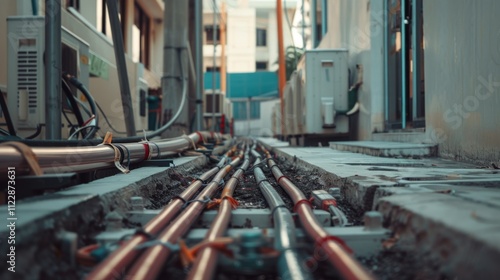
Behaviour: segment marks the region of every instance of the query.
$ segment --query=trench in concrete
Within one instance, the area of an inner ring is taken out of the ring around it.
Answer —
[[[105,229],[105,216],[113,210],[124,216],[127,211],[131,209],[130,198],[136,196],[142,196],[146,202],[146,206],[154,208],[153,202],[158,198],[178,188],[179,183],[175,175],[195,173],[208,164],[208,158],[204,156],[174,158],[175,168],[152,167],[133,169],[130,174],[119,174],[85,184],[78,185],[56,193],[26,199],[18,202],[16,206],[16,217],[17,215],[15,252],[16,256],[16,273],[12,273],[7,270],[6,254],[2,254],[0,258],[1,279],[74,279],[81,278],[84,270],[78,269],[74,262],[74,258],[64,247],[69,245],[58,238],[69,232],[76,233],[77,237],[68,243],[78,248],[95,243],[94,237]],[[6,228],[2,228],[0,235],[0,240],[6,240],[9,233]],[[1,252],[7,252],[9,245],[5,242],[1,242],[0,247]],[[7,206],[1,206],[0,211],[3,215],[7,213]],[[125,225],[132,227],[136,226],[125,221]]]

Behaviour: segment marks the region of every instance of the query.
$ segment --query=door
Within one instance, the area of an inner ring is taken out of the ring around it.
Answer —
[[[385,95],[386,101],[385,117],[386,123],[385,130],[408,129],[425,127],[424,55],[423,34],[423,25],[422,0],[386,0],[386,17],[387,27],[386,34],[385,63],[384,67],[386,79],[386,91]]]

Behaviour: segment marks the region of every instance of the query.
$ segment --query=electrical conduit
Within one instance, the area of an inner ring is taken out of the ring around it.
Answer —
[[[246,169],[250,166],[250,162],[248,153],[248,149],[245,153],[244,160],[240,168],[238,168],[230,179],[226,184],[221,195],[221,200],[218,213],[211,225],[209,230],[206,235],[204,241],[208,243],[214,241],[218,238],[223,236],[227,229],[231,216],[232,207],[230,199],[231,199],[234,191]],[[212,279],[216,269],[217,257],[217,250],[208,246],[199,251],[187,279],[205,280]]]
[[[294,210],[298,215],[301,224],[309,237],[315,241],[315,245],[323,250],[327,257],[329,262],[337,269],[342,278],[347,280],[362,279],[375,279],[350,253],[349,250],[342,240],[336,237],[329,235],[323,228],[317,220],[312,211],[311,203],[307,200],[305,196],[280,170],[265,147],[260,146],[266,155],[268,165],[278,183],[290,197],[294,204]]]
[[[35,147],[31,148],[35,155],[42,170],[47,173],[81,172],[93,170],[98,168],[109,167],[113,166],[115,158],[115,152],[113,148],[109,146],[104,145],[100,146],[60,147]],[[197,132],[186,136],[151,142],[116,144],[116,146],[122,149],[121,161],[127,163],[128,159],[131,163],[135,163],[150,159],[161,158],[169,155],[173,155],[188,149],[193,148],[195,144],[202,142],[206,139],[214,139],[219,140],[223,138],[219,133],[201,132]],[[0,170],[7,170],[8,167],[15,167],[18,174],[25,174],[29,173],[29,168],[23,157],[18,150],[10,146],[0,146]]]
[[[227,159],[235,150],[231,150],[226,153],[215,167],[204,173],[196,180],[189,185],[180,195],[173,197],[169,204],[155,217],[143,227],[142,231],[137,233],[129,240],[116,250],[95,268],[87,277],[87,279],[115,279],[118,273],[125,270],[142,251],[136,249],[137,246],[148,240],[148,236],[155,235],[167,226],[182,208],[185,202],[192,198],[200,189],[203,183],[214,176],[225,164]]]
[[[286,208],[283,200],[268,181],[261,168],[258,167],[262,157],[259,154],[252,151],[252,155],[257,156],[257,158],[254,164],[254,175],[259,187],[265,198],[271,210],[275,231],[275,240],[274,238],[275,249],[281,252],[278,259],[278,271],[280,278],[286,280],[291,279],[296,280],[313,279],[311,274],[304,269],[304,265],[301,264],[297,250],[296,231],[293,219],[290,211]]]
[[[161,271],[172,251],[169,245],[177,243],[180,237],[184,235],[189,229],[193,222],[194,223],[205,208],[208,202],[207,199],[212,197],[225,176],[235,167],[239,165],[244,153],[240,152],[232,161],[218,172],[215,177],[199,194],[194,200],[188,202],[187,206],[183,212],[158,236],[156,241],[158,244],[154,245],[147,249],[135,263],[127,275],[133,279],[155,279]]]

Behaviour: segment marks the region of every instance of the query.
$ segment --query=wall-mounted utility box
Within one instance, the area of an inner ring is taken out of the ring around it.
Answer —
[[[348,117],[335,113],[338,111],[348,111],[348,69],[348,51],[345,49],[316,49],[306,51],[297,68],[299,73],[302,77],[304,84],[304,90],[301,94],[302,112],[295,112],[302,115],[303,131],[304,134],[327,134],[348,133],[349,129],[349,122]]]

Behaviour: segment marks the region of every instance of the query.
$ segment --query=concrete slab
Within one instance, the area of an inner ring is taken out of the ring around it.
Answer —
[[[418,194],[395,195],[380,199],[376,207],[384,216],[391,228],[395,231],[395,235],[399,237],[398,244],[402,247],[432,259],[438,263],[443,264],[441,268],[444,273],[452,272],[464,279],[492,279],[491,277],[500,273],[498,262],[500,258],[500,208],[481,204],[448,194],[434,193],[420,193]]]
[[[256,227],[261,228],[265,228],[272,227],[271,211],[268,209],[236,209],[232,211],[230,223],[233,228],[252,228]],[[159,214],[161,210],[145,210],[143,211],[131,211],[127,213],[129,221],[141,225],[145,225],[155,216]],[[217,209],[216,210],[204,211],[193,228],[208,228],[218,213]],[[332,225],[330,212],[314,209],[314,214],[321,225],[327,227]],[[298,219],[297,221],[296,220],[298,226]]]
[[[469,164],[465,164],[437,158],[425,158],[419,159],[378,157],[317,147],[299,148],[295,147],[275,148],[274,150],[284,160],[289,160],[299,166],[312,171],[318,171],[326,188],[333,187],[341,187],[345,193],[345,198],[355,207],[367,211],[372,209],[375,190],[379,187],[401,186],[401,181],[419,182],[424,183],[430,180],[438,180],[442,184],[453,183],[457,178],[464,179],[470,179],[487,178],[487,182],[483,182],[477,186],[492,184],[491,180],[498,180],[500,176],[495,169],[481,169]]]
[[[287,142],[281,141],[275,138],[262,137],[258,137],[257,140],[264,144],[269,146],[270,147],[285,147],[289,146],[289,143]]]
[[[60,195],[75,195],[86,194],[103,195],[114,192],[123,188],[124,186],[136,184],[144,184],[143,180],[147,180],[156,174],[160,174],[170,168],[168,167],[149,167],[145,168],[140,168],[132,170],[129,174],[118,174],[91,182],[92,183],[78,185],[59,192],[57,193]],[[175,166],[181,166],[194,160],[198,157],[183,157],[173,159]]]
[[[382,241],[388,237],[389,232],[384,229],[373,231],[368,231],[363,227],[346,227],[342,228],[338,227],[325,227],[324,229],[331,235],[336,236],[343,240],[355,252],[356,256],[363,257],[369,257],[378,253],[382,248]],[[236,237],[241,235],[242,233],[254,230],[260,232],[272,242],[274,238],[275,233],[273,228],[263,228],[261,229],[228,229],[226,234],[227,236]],[[192,229],[186,237],[188,242],[196,244],[202,241],[206,233],[207,229]],[[297,241],[304,244],[306,246],[311,246],[311,242],[308,238],[305,232],[297,227],[296,232]]]
[[[363,227],[347,227],[343,228],[337,227],[325,227],[325,230],[330,234],[338,237],[345,241],[348,246],[360,257],[369,257],[375,255],[382,249],[382,241],[389,236],[389,232],[384,229],[371,231],[367,230]],[[275,234],[273,227],[266,227],[262,228],[244,228],[240,229],[234,228],[227,229],[225,236],[236,238],[240,236],[244,233],[255,231],[261,233],[271,242],[273,242]],[[114,243],[124,237],[135,233],[135,229],[123,229],[118,231],[104,232],[95,237],[99,244],[109,243]],[[200,243],[205,237],[208,230],[196,228],[191,230],[183,239],[190,247]],[[308,238],[305,232],[301,229],[296,229],[297,242],[308,244],[300,247],[311,246],[311,242]]]
[[[399,238],[398,244],[419,256],[430,258],[445,273],[451,273],[466,279],[492,279],[492,275],[499,275],[500,269],[497,263],[500,258],[500,189],[500,175],[499,170],[484,168],[437,158],[399,158],[377,157],[358,153],[322,148],[303,148],[288,147],[273,149],[279,156],[279,165],[286,161],[320,175],[322,188],[340,187],[344,198],[361,210],[380,210],[384,215],[384,224],[389,226]],[[380,148],[392,147],[392,144]]]
[[[386,133],[373,133],[372,136],[372,140],[374,141],[393,142],[416,143],[425,143],[430,141],[429,137],[427,136],[425,132],[390,132]]]
[[[330,142],[330,148],[341,151],[346,151],[381,157],[433,157],[437,156],[437,145],[431,144],[407,143],[375,141],[350,141],[346,142]]]

